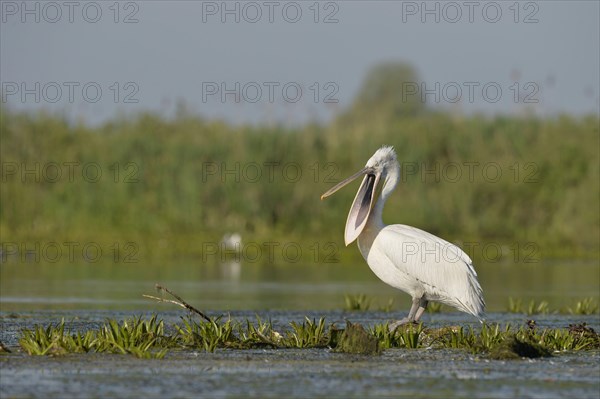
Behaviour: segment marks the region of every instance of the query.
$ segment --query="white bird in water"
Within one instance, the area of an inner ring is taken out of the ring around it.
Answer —
[[[320,197],[324,199],[359,177],[364,177],[350,210],[345,227],[345,244],[348,245],[357,239],[359,250],[373,272],[384,282],[411,295],[412,305],[407,317],[391,324],[389,329],[393,330],[400,325],[418,321],[426,309],[429,301],[434,301],[454,307],[461,311],[468,313],[482,320],[485,306],[482,289],[477,279],[477,275],[469,256],[455,245],[429,233],[411,226],[398,224],[385,226],[382,221],[382,211],[386,201],[400,180],[400,169],[393,147],[383,146],[370,158],[363,169],[339,183]]]
[[[242,239],[240,234],[239,233],[235,233],[229,234],[227,233],[222,237],[221,242],[222,249],[233,250],[240,252],[242,249]]]

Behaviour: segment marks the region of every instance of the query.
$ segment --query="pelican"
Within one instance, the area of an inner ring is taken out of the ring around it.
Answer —
[[[481,287],[477,279],[477,274],[468,255],[455,245],[420,229],[402,224],[386,225],[382,222],[382,212],[386,201],[397,185],[400,179],[400,168],[393,147],[383,146],[369,159],[364,168],[337,184],[321,196],[322,200],[331,195],[357,178],[364,176],[349,212],[345,228],[345,241],[346,247],[356,240],[361,254],[375,275],[384,282],[411,295],[412,305],[407,317],[390,324],[390,331],[403,324],[417,322],[425,311],[429,301],[436,301],[453,307],[483,320],[485,304]]]

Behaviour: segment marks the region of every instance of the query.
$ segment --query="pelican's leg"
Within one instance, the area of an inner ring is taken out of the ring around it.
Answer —
[[[394,322],[389,325],[389,330],[394,331],[398,326],[406,324],[411,323],[415,321],[415,316],[420,306],[421,302],[424,298],[413,298],[411,308],[409,312],[408,316],[400,320]]]
[[[426,309],[428,304],[428,301],[424,298],[426,297],[422,297],[419,301],[419,307],[416,313],[414,321],[418,321]]]

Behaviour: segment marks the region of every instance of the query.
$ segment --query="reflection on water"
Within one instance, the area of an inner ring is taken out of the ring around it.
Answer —
[[[232,260],[220,264],[220,274],[223,279],[229,281],[239,281],[241,277],[241,272],[242,270],[241,265],[241,261]]]
[[[225,310],[252,310],[275,309],[300,310],[324,310],[341,309],[344,305],[344,295],[363,293],[373,298],[373,309],[385,305],[391,297],[395,299],[395,309],[404,310],[409,308],[411,298],[379,281],[364,263],[357,262],[350,265],[340,263],[303,265],[299,264],[272,265],[243,262],[237,258],[218,264],[207,264],[199,262],[171,262],[163,264],[64,264],[6,263],[0,264],[0,310],[6,311],[36,309],[108,309],[113,310],[152,309],[163,305],[142,298],[142,294],[153,294],[154,283],[160,282],[192,303],[204,309]],[[600,298],[600,269],[596,260],[586,261],[549,261],[525,264],[491,263],[477,266],[489,311],[506,311],[508,298],[547,300],[553,309],[566,307],[585,297]]]

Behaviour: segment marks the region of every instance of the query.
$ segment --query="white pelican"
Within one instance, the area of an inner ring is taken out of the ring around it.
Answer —
[[[429,301],[434,301],[455,307],[459,310],[473,315],[482,320],[485,306],[481,287],[477,279],[477,275],[469,256],[456,246],[436,236],[414,227],[398,224],[385,226],[382,221],[382,212],[385,202],[400,180],[400,169],[393,147],[383,146],[370,158],[363,169],[339,183],[322,195],[322,200],[357,178],[365,175],[349,212],[345,229],[345,246],[357,239],[359,250],[373,272],[384,282],[411,295],[412,305],[407,317],[391,324],[389,329],[393,330],[400,325],[418,321],[425,310]],[[380,181],[384,185],[379,192]]]
[[[242,239],[240,234],[238,233],[234,233],[230,234],[226,233],[222,238],[221,243],[222,249],[233,250],[240,252],[242,249]]]

